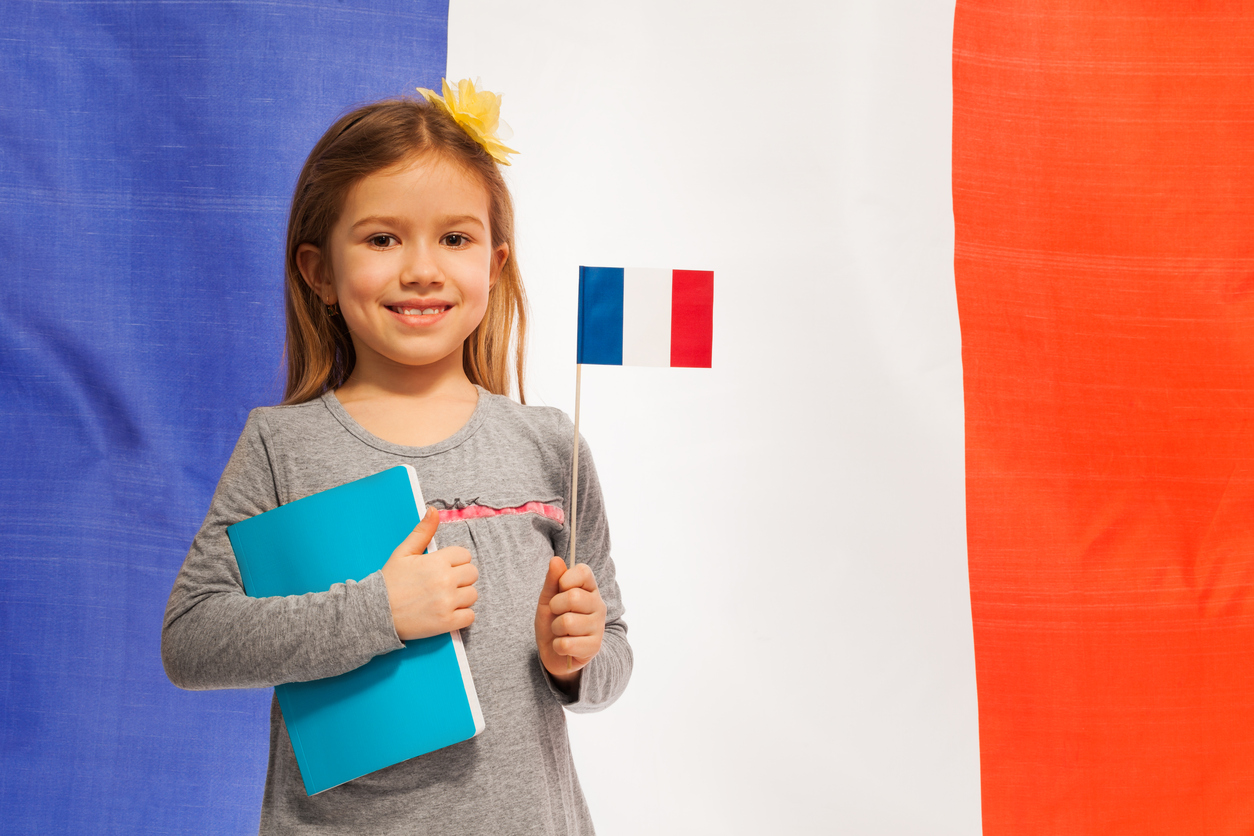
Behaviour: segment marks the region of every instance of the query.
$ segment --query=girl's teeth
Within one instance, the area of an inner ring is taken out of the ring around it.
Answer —
[[[428,308],[424,309],[410,308],[398,308],[398,311],[404,315],[433,315],[442,312],[442,308]]]

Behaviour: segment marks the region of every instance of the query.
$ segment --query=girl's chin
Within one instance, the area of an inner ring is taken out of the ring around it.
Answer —
[[[462,369],[462,342],[449,346],[443,346],[417,351],[399,349],[395,347],[381,347],[377,349],[370,347],[356,349],[357,365],[361,370],[375,376],[441,373],[451,369],[460,373]]]

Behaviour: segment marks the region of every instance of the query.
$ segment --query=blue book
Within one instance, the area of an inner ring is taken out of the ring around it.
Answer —
[[[275,690],[307,793],[311,795],[388,766],[474,737],[485,725],[459,632],[406,642],[403,649],[375,657],[365,665],[341,675],[320,680],[278,685]],[[414,469],[406,464],[298,500],[232,525],[227,529],[247,594],[253,597],[288,596],[328,590],[333,584],[362,579],[379,569],[420,520],[425,508]]]

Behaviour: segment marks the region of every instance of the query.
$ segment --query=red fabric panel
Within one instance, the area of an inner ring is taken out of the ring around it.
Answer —
[[[977,668],[985,834],[1248,834],[1254,831],[1254,219],[1254,7],[1241,3],[1004,0],[996,3],[958,1],[955,24],[953,182],[956,229],[955,268],[963,339],[970,577]]]
[[[713,272],[707,271],[673,270],[672,290],[671,367],[711,368],[712,350],[713,295],[714,289]]]

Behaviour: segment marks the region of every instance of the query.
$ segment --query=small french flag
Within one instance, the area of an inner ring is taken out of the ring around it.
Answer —
[[[712,350],[713,272],[707,271],[594,267],[580,266],[577,364],[711,368]]]

